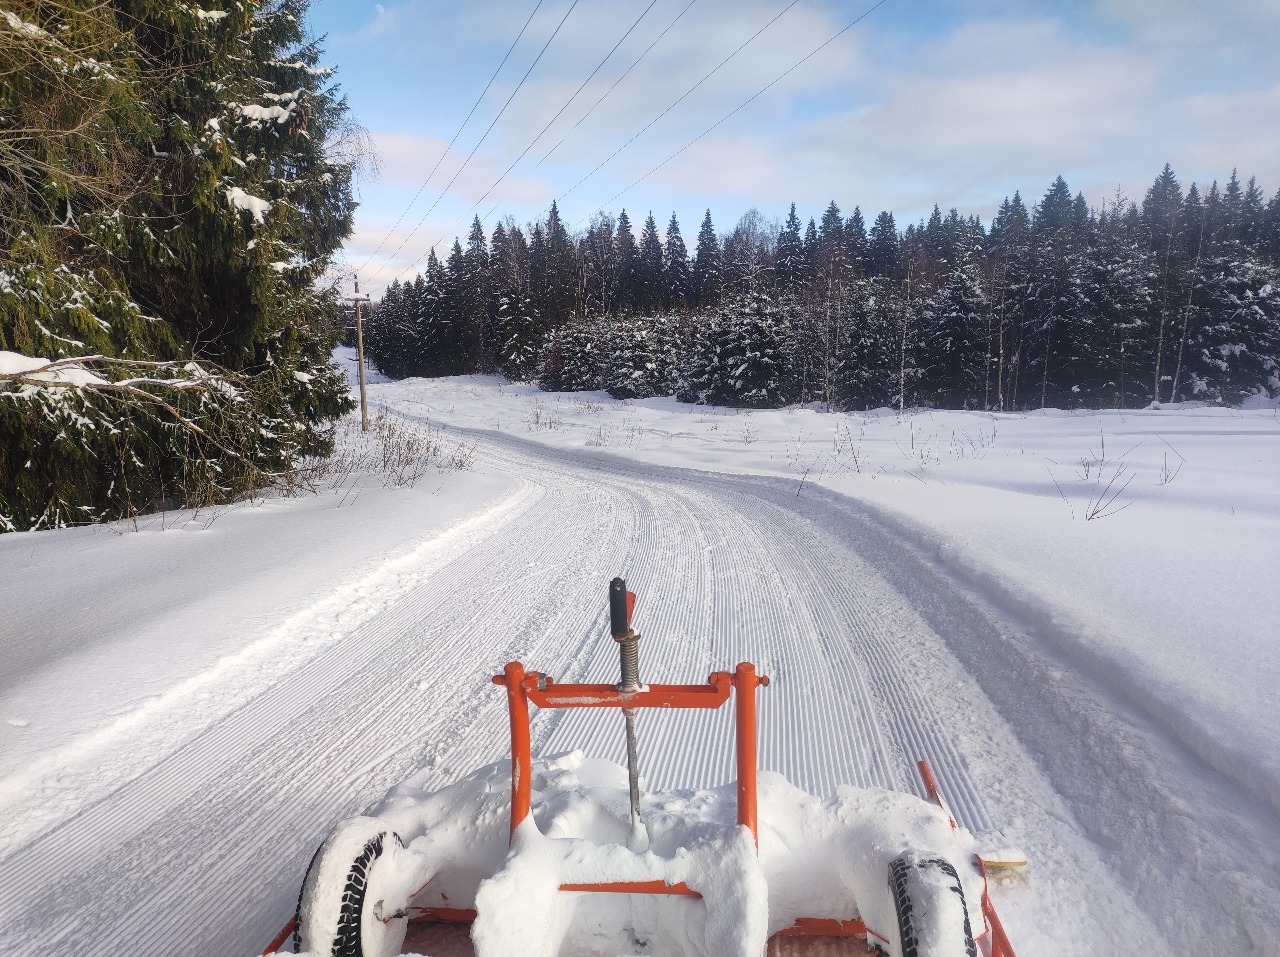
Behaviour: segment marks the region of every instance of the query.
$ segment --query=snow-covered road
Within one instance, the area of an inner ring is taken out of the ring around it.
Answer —
[[[761,764],[822,795],[843,782],[919,792],[913,761],[928,757],[959,818],[984,840],[1019,845],[1033,861],[1027,872],[1002,879],[992,892],[1021,955],[1145,953],[1175,953],[1168,940],[1181,938],[1201,953],[1268,953],[1266,920],[1276,914],[1276,892],[1266,877],[1279,858],[1269,810],[1233,789],[1216,795],[1214,772],[1083,675],[1065,666],[1027,629],[839,496],[777,480],[690,472],[538,448],[506,434],[476,434],[480,470],[520,478],[513,493],[478,519],[465,548],[401,556],[395,594],[309,657],[291,659],[244,702],[108,793],[77,799],[46,782],[45,798],[60,808],[0,850],[0,952],[7,954],[249,954],[261,949],[291,913],[305,863],[332,822],[365,808],[420,767],[434,768],[440,785],[503,756],[508,745],[504,698],[488,677],[512,658],[566,681],[615,681],[617,647],[606,637],[605,583],[619,573],[640,596],[641,675],[649,681],[694,681],[740,660],[751,660],[774,679],[760,703]],[[722,784],[732,768],[727,715],[645,714],[640,721],[641,773],[652,787]],[[553,753],[581,747],[591,754],[622,761],[622,725],[605,714],[579,711],[546,713],[534,719],[534,751]],[[1189,817],[1184,808],[1218,800],[1219,810]]]

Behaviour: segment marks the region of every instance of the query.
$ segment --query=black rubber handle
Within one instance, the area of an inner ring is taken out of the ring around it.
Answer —
[[[629,618],[627,604],[627,592],[624,580],[620,577],[615,577],[609,584],[609,601],[611,624],[611,634],[616,640],[626,637],[630,630]]]

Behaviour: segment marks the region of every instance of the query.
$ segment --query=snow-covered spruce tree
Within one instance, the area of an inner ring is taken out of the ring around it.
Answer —
[[[693,298],[691,287],[692,281],[691,266],[676,214],[673,212],[667,228],[663,253],[663,272],[664,302],[667,309],[674,311],[682,311],[689,307]]]
[[[615,239],[615,222],[613,217],[604,213],[599,213],[592,217],[586,235],[579,246],[583,281],[583,310],[594,315],[605,315],[613,309],[619,286],[619,252]]]
[[[364,332],[366,358],[380,371],[393,378],[402,378],[411,374],[414,356],[413,315],[413,284],[402,284],[394,279],[384,292],[382,299],[367,315]]]
[[[863,216],[859,207],[855,206],[853,213],[845,223],[844,234],[847,247],[851,273],[856,279],[865,275],[869,241]]]
[[[713,404],[721,376],[719,347],[720,341],[720,327],[723,316],[720,311],[712,312],[704,310],[696,318],[690,345],[679,368],[674,397],[680,402],[699,405]]]
[[[677,399],[683,402],[761,409],[782,407],[786,400],[788,331],[784,328],[775,306],[764,292],[728,303],[696,333],[694,346],[683,369],[676,392]]]
[[[605,344],[607,320],[580,317],[549,334],[544,342],[538,385],[543,391],[593,391],[601,388],[601,373],[606,353]]]
[[[616,281],[609,311],[616,314],[625,314],[636,308],[639,279],[639,252],[632,229],[631,222],[624,208],[619,215],[613,240],[614,248],[613,256],[616,273]]]
[[[1271,396],[1280,395],[1280,269],[1254,260],[1240,242],[1228,242],[1202,265],[1188,312],[1188,332],[1184,351],[1175,356],[1170,387],[1173,399],[1194,399],[1216,404],[1237,404],[1249,396],[1263,391]]]
[[[450,319],[450,304],[446,299],[446,281],[445,270],[432,249],[429,253],[422,291],[417,301],[416,338],[418,352],[417,375],[434,376],[449,374],[457,365],[453,352],[454,326]]]
[[[995,372],[989,405],[1000,411],[1008,411],[1017,408],[1021,397],[1024,345],[1032,271],[1031,228],[1030,215],[1019,193],[1015,192],[1013,198],[1004,200],[987,239],[987,261],[990,278],[988,287],[993,316]]]
[[[478,214],[473,220],[462,262],[461,287],[461,325],[459,343],[462,353],[461,360],[465,371],[486,373],[492,371],[494,362],[493,357],[496,346],[491,328],[490,311],[495,302],[491,278],[488,244]]]
[[[698,309],[705,311],[713,310],[720,302],[723,289],[723,267],[719,242],[708,208],[700,228],[692,273],[692,284],[695,304]]]
[[[1153,258],[1140,237],[1134,205],[1120,195],[1099,215],[1093,244],[1084,259],[1081,288],[1084,300],[1080,307],[1088,313],[1090,339],[1084,346],[1090,358],[1090,375],[1079,396],[1082,405],[1104,408],[1139,408],[1149,403],[1149,380],[1147,374],[1153,360],[1147,349],[1150,339],[1150,320],[1154,313],[1153,292],[1157,283]]]
[[[915,387],[919,375],[916,360],[916,332],[903,287],[896,281],[881,276],[858,281],[834,377],[834,399],[838,408],[859,410],[898,406],[900,395],[904,396],[908,405],[914,403]]]
[[[622,399],[669,395],[674,391],[679,354],[680,326],[674,316],[660,314],[620,318],[606,327],[604,346],[605,357],[601,377],[602,386],[615,398]]]
[[[975,267],[968,263],[957,263],[946,277],[945,283],[934,297],[931,327],[925,331],[925,359],[928,365],[923,371],[919,392],[934,406],[949,409],[968,409],[983,408],[984,386],[989,356],[986,331],[988,314],[988,304]]]
[[[498,341],[496,360],[498,370],[510,380],[520,382],[529,381],[536,377],[542,350],[539,331],[539,321],[530,296],[517,290],[504,289],[499,295],[494,323]]]
[[[1025,394],[1031,407],[1068,407],[1079,404],[1079,395],[1095,392],[1087,353],[1093,341],[1090,312],[1083,287],[1087,248],[1092,225],[1082,199],[1079,205],[1073,200],[1064,178],[1058,176],[1036,208],[1032,226],[1032,267],[1028,292],[1022,373],[1026,385]]]
[[[800,226],[794,202],[792,202],[787,220],[779,233],[776,244],[775,286],[781,293],[796,292],[805,285],[806,272]]]
[[[540,320],[530,290],[530,258],[528,245],[523,232],[509,216],[506,222],[499,222],[493,233],[490,262],[493,297],[493,351],[498,371],[514,381],[529,381],[537,377],[543,337]]]
[[[901,259],[900,242],[894,218],[890,211],[882,211],[877,217],[869,233],[866,258],[866,270],[869,275],[897,278],[901,271]]]
[[[661,309],[663,301],[663,250],[652,211],[647,216],[643,229],[635,263],[634,284],[635,297],[634,304],[637,311],[648,314],[652,314]]]
[[[579,272],[576,248],[560,217],[557,205],[553,200],[545,226],[545,253],[539,288],[532,290],[535,306],[547,329],[558,329],[580,311],[579,294]]]
[[[234,0],[218,11],[155,3],[70,6],[18,1],[0,31],[0,112],[8,121],[0,135],[0,163],[7,171],[0,221],[0,352],[59,360],[85,359],[80,371],[65,370],[55,388],[8,378],[0,388],[0,511],[5,527],[28,528],[125,516],[163,500],[203,503],[234,496],[288,467],[294,456],[329,450],[328,422],[351,407],[344,380],[328,363],[338,314],[336,293],[315,286],[350,227],[352,163],[334,157],[348,126],[346,109],[301,33],[302,2],[280,2],[262,10],[247,0]],[[119,360],[167,364],[126,367]]]

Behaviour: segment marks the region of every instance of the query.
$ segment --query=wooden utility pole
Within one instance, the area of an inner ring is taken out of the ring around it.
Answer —
[[[369,428],[369,418],[367,409],[365,372],[361,316],[360,307],[362,302],[370,302],[370,297],[360,295],[358,277],[355,280],[355,294],[344,299],[354,303],[356,323],[358,363],[358,375],[362,423],[362,431],[368,432]]]

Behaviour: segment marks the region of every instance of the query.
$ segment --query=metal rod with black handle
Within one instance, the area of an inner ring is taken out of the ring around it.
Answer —
[[[638,674],[638,636],[631,627],[630,619],[636,596],[627,592],[624,580],[619,576],[610,581],[609,592],[610,620],[611,635],[619,645],[621,679],[617,689],[624,695],[638,691],[641,687]],[[625,719],[633,850],[647,850],[648,840],[640,819],[636,719],[634,710],[624,706],[623,711]]]

